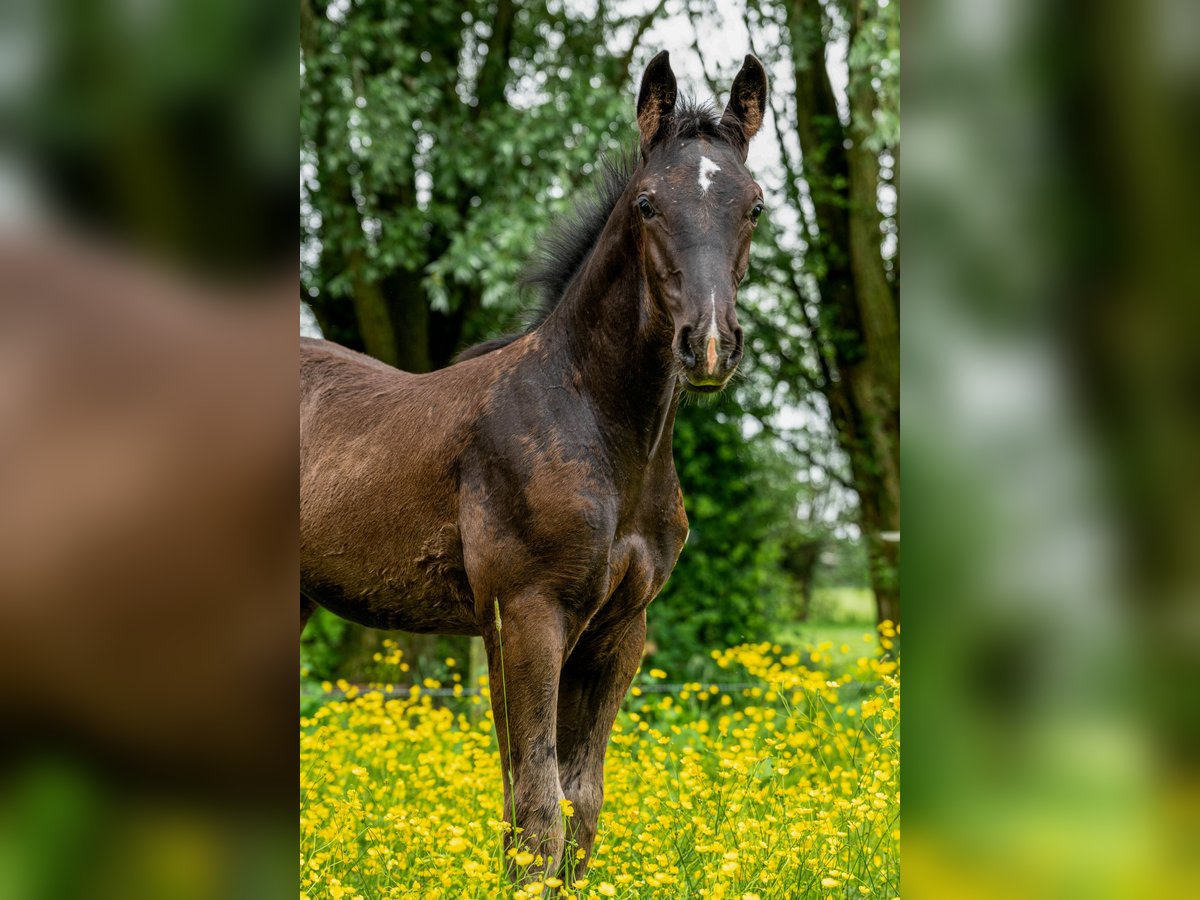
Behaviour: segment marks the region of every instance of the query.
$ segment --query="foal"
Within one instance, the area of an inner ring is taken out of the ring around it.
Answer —
[[[672,456],[672,427],[682,392],[717,392],[727,383],[743,355],[743,338],[735,313],[736,290],[747,270],[750,238],[763,207],[761,190],[744,167],[749,141],[762,125],[768,81],[759,60],[747,55],[723,115],[681,103],[666,51],[650,61],[636,103],[641,160],[610,171],[591,225],[583,221],[557,243],[564,259],[542,275],[550,306],[539,325],[522,335],[468,350],[457,364],[430,374],[412,375],[325,341],[301,343],[301,621],[319,605],[366,626],[430,633],[482,635],[486,646],[505,789],[505,812],[521,830],[520,841],[545,857],[549,872],[561,863],[565,838],[559,800],[572,800],[578,846],[590,855],[603,795],[603,763],[611,727],[643,652],[646,608],[669,576],[689,532]]]

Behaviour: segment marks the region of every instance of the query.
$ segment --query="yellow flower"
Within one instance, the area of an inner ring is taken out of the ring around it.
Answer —
[[[559,801],[562,814],[564,817],[569,818],[574,816],[574,810],[572,802],[568,799],[564,798]]]
[[[656,668],[652,668],[649,672],[650,677],[657,679],[664,679],[667,677],[667,673],[661,669]]]
[[[828,642],[785,648],[763,643],[713,651],[712,657],[738,688],[727,693],[693,681],[684,688],[691,694],[630,696],[618,716],[608,751],[608,799],[593,853],[567,843],[568,876],[542,878],[536,846],[508,850],[505,862],[539,880],[508,891],[511,899],[671,896],[684,884],[705,884],[706,900],[743,900],[788,895],[784,886],[813,879],[816,894],[872,895],[864,886],[896,881],[900,832],[891,815],[899,804],[900,659],[883,657],[879,634],[851,657]],[[504,740],[503,711],[493,717],[486,674],[476,696],[433,701],[425,690],[365,688],[353,702],[331,697],[301,718],[300,892],[332,900],[416,895],[447,898],[488,896],[502,873],[494,853],[498,835],[514,831],[500,819],[502,786],[496,746]],[[680,859],[672,836],[688,832],[696,852]],[[572,882],[579,860],[589,862],[592,879]],[[580,818],[569,800],[559,807],[564,819]],[[858,697],[850,707],[836,702],[841,689]],[[400,657],[385,652],[385,663],[397,664]]]

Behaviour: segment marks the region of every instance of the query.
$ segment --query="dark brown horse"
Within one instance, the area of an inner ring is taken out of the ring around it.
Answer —
[[[328,342],[304,341],[301,359],[301,578],[303,619],[318,605],[369,627],[484,637],[505,783],[505,811],[523,830],[521,840],[560,863],[565,839],[559,800],[573,801],[578,845],[590,854],[603,795],[603,764],[611,726],[643,652],[646,608],[665,583],[687,538],[687,520],[672,457],[672,424],[682,392],[715,392],[726,384],[742,357],[743,340],[735,312],[735,293],[747,269],[750,239],[763,205],[761,190],[744,167],[748,142],[761,126],[768,82],[759,60],[747,55],[722,116],[703,106],[678,105],[675,79],[664,51],[648,65],[637,102],[640,160],[609,169],[597,201],[555,238],[536,276],[546,307],[542,321],[526,333],[472,348],[451,367],[425,375],[408,374]]]

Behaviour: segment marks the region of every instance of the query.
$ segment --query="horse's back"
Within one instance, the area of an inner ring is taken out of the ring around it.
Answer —
[[[463,631],[467,625],[458,520],[459,460],[485,400],[487,382],[482,372],[444,370],[426,375],[409,374],[331,342],[307,339],[301,343],[301,473],[300,496],[302,590],[312,599],[344,617],[370,625],[416,631]]]
[[[321,393],[336,393],[348,390],[355,391],[378,381],[391,381],[409,375],[372,357],[324,339],[300,337],[300,383],[302,404],[310,398]]]

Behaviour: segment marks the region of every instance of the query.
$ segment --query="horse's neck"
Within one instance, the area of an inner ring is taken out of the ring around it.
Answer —
[[[623,203],[618,203],[591,256],[569,287],[553,317],[554,339],[560,341],[605,429],[610,444],[628,448],[642,465],[661,452],[670,450],[670,435],[679,394],[676,376],[669,364],[670,334],[649,308],[641,257]]]

